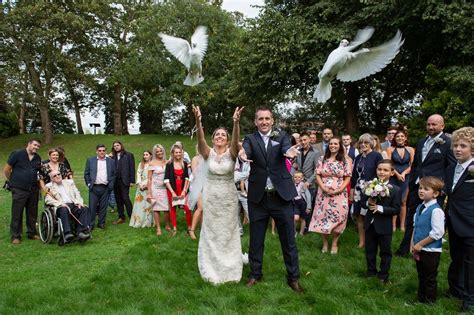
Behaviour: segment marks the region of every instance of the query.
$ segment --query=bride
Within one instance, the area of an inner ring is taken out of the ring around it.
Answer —
[[[241,243],[238,221],[238,199],[237,192],[234,182],[234,167],[236,158],[238,154],[238,142],[240,135],[239,119],[243,108],[236,108],[233,117],[233,128],[232,139],[229,146],[229,134],[225,128],[219,127],[212,133],[212,149],[207,145],[201,123],[201,114],[199,106],[192,106],[196,121],[198,145],[198,150],[207,165],[200,169],[206,172],[202,190],[203,210],[203,218],[198,249],[198,265],[200,273],[203,279],[214,284],[229,282],[237,282],[241,280],[243,267]]]

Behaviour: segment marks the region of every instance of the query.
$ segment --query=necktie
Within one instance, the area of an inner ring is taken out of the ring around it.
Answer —
[[[463,172],[463,168],[461,164],[458,163],[456,166],[454,175],[453,180],[453,184],[452,188],[453,190],[459,180]]]
[[[419,212],[417,214],[418,216],[421,215],[421,214],[426,207],[423,203],[419,208]]]
[[[424,161],[428,153],[431,148],[432,144],[434,143],[434,139],[432,137],[428,137],[428,139],[426,140],[422,149],[422,161]]]

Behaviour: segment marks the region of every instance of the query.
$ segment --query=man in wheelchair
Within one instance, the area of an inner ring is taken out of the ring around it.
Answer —
[[[80,241],[87,241],[90,237],[90,233],[88,225],[89,221],[89,212],[88,207],[83,204],[83,199],[73,181],[74,180],[63,180],[59,171],[54,170],[50,172],[51,182],[47,185],[48,189],[48,192],[45,197],[45,201],[46,205],[53,206],[55,210],[56,217],[60,218],[64,229],[64,239],[66,243],[70,242],[74,239],[74,235],[72,234],[70,221],[73,220],[77,222],[77,236]]]

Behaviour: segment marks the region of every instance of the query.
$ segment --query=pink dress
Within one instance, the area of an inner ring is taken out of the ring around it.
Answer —
[[[151,195],[155,202],[153,205],[153,211],[169,211],[169,204],[166,186],[165,187],[164,180],[165,170],[165,166],[150,166],[148,169],[153,171],[152,176],[152,180]]]
[[[312,218],[308,229],[312,232],[316,232],[322,234],[330,234],[331,232],[342,233],[346,226],[349,209],[348,196],[347,188],[339,194],[330,196],[318,189]],[[320,175],[323,184],[327,187],[332,187],[338,190],[342,185],[345,177],[351,177],[352,163],[350,159],[343,161],[331,161],[320,159],[316,170],[316,174]]]

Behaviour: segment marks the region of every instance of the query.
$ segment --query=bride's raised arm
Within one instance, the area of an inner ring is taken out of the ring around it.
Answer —
[[[199,106],[192,105],[192,109],[195,117],[196,129],[198,144],[198,150],[202,157],[206,160],[208,159],[210,151],[210,149],[206,142],[203,127],[201,121],[201,112]]]
[[[230,147],[230,153],[234,161],[237,157],[239,152],[238,143],[240,139],[240,120],[241,114],[244,108],[244,107],[238,108],[240,107],[236,107],[236,108],[233,115],[233,124],[232,137]]]

